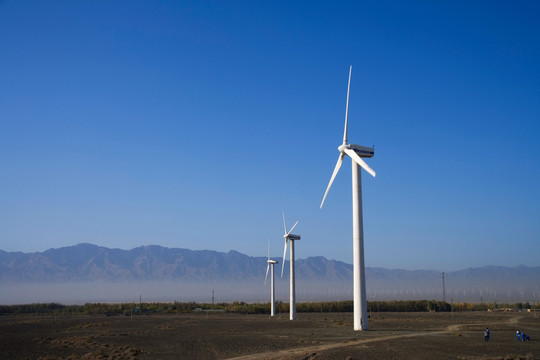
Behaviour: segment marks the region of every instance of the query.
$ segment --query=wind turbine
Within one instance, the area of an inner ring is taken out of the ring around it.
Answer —
[[[270,259],[270,255],[269,244],[268,245],[268,253],[267,266],[265,280],[265,286],[267,281],[268,273],[271,266],[271,316],[275,316],[275,290],[274,269],[274,265],[278,263],[277,261],[273,260]]]
[[[348,143],[347,135],[348,127],[348,116],[350,85],[352,69],[351,64],[349,74],[343,142],[338,148],[340,154],[336,165],[328,185],[320,206],[322,208],[326,197],[333,182],[342,164],[344,156],[347,155],[352,159],[352,186],[353,208],[353,272],[354,284],[353,288],[354,310],[354,330],[359,331],[364,330],[368,330],[367,311],[367,301],[365,279],[365,274],[363,232],[362,200],[361,185],[361,167],[374,177],[377,174],[364,162],[363,157],[369,158],[374,156],[374,149],[358,145]]]
[[[288,242],[290,242],[290,320],[295,320],[296,318],[295,288],[295,272],[294,263],[295,259],[294,254],[294,241],[301,239],[300,235],[291,234],[293,230],[298,223],[298,221],[294,224],[292,228],[288,231],[286,226],[284,213],[283,212],[284,236],[285,242],[283,258],[282,269],[281,277],[283,277],[284,268]]]

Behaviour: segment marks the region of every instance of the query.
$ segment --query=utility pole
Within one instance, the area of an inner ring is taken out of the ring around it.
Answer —
[[[442,274],[442,278],[443,294],[443,302],[446,303],[446,299],[445,284],[445,275],[443,271]]]

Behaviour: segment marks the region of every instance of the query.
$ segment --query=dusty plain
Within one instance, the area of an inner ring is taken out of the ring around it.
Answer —
[[[467,312],[452,313],[372,313],[368,331],[355,333],[352,329],[352,313],[299,313],[297,321],[289,321],[286,313],[272,318],[267,315],[252,315],[203,312],[187,314],[120,316],[40,315],[0,316],[0,358],[5,359],[202,359],[369,359],[450,359],[476,360],[505,359],[540,359],[540,320],[535,313],[507,313]],[[515,335],[517,328],[524,331],[532,338],[527,342],[517,341]],[[483,333],[486,326],[491,330],[491,341],[485,343]]]

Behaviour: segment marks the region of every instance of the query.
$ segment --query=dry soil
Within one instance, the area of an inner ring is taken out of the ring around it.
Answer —
[[[32,315],[0,317],[0,359],[245,359],[463,359],[477,360],[506,359],[540,359],[540,319],[533,313],[475,313],[372,313],[368,331],[358,332],[352,331],[352,313],[299,313],[297,321],[289,321],[287,313],[273,318],[266,315],[247,315],[216,313],[122,316],[78,316],[62,315],[54,316]],[[516,341],[515,333],[518,329],[526,332],[531,338],[529,342]],[[485,343],[483,333],[485,327],[490,327],[491,341]]]

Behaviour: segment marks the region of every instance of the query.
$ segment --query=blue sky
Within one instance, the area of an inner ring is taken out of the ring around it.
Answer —
[[[367,161],[378,177],[363,176],[366,265],[391,268],[452,270],[485,265],[540,265],[540,89],[540,3],[533,1],[502,2],[408,1],[321,2],[313,1],[189,1],[175,2],[125,1],[0,1],[0,250],[32,252],[85,242],[125,249],[151,244],[195,249],[232,250],[263,257],[269,240],[274,258],[283,254],[282,210],[303,239],[296,246],[297,257],[322,256],[352,263],[351,164],[347,158],[321,211],[319,205],[337,159],[342,138],[349,64],[353,66],[349,120],[349,142],[375,147],[375,156]]]

